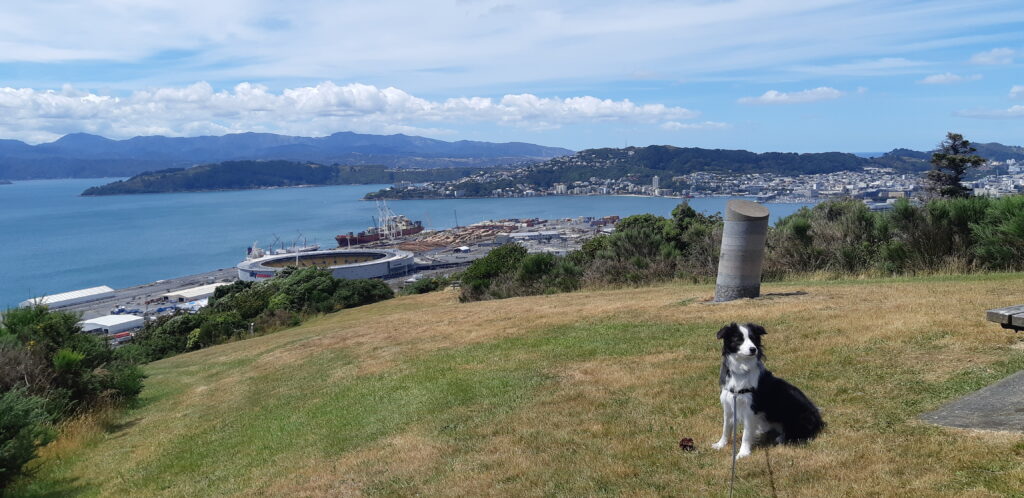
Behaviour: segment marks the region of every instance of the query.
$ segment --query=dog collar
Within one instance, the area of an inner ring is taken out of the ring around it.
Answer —
[[[753,388],[745,388],[738,390],[728,389],[728,391],[734,395],[744,394],[748,393],[752,393],[754,391]]]

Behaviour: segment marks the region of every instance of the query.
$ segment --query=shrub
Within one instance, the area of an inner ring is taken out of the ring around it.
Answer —
[[[54,433],[50,426],[53,417],[47,413],[45,399],[28,394],[24,388],[16,388],[0,394],[0,490],[7,486],[14,478],[22,474],[24,465],[36,457],[36,449],[52,440]]]
[[[464,301],[481,299],[486,297],[487,291],[491,286],[494,279],[507,273],[513,273],[517,271],[520,263],[527,254],[526,249],[516,244],[510,243],[494,249],[485,256],[474,261],[462,274],[462,291],[460,299]]]
[[[448,285],[451,280],[445,277],[429,277],[420,279],[404,287],[401,291],[401,295],[410,295],[427,293],[442,289]]]
[[[206,347],[245,335],[252,323],[255,331],[264,332],[298,324],[309,314],[331,312],[346,308],[368,304],[393,297],[394,293],[384,282],[377,280],[336,280],[329,270],[313,267],[299,269],[286,267],[278,277],[267,281],[239,283],[219,287],[209,305],[195,314],[181,313],[169,318],[160,318],[136,336],[134,343],[139,349],[130,355],[154,360],[187,351]]]
[[[1024,270],[1024,196],[1013,196],[992,201],[982,220],[970,225],[971,235],[978,241],[972,249],[985,268]]]
[[[350,308],[374,303],[379,301],[394,298],[394,291],[381,280],[374,280],[364,279],[362,280],[345,280],[339,281],[333,296],[333,301],[336,309]]]

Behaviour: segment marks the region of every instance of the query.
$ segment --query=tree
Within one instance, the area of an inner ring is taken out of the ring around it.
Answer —
[[[961,134],[949,132],[946,137],[940,144],[939,150],[933,154],[931,159],[932,169],[927,173],[926,182],[926,188],[933,197],[966,197],[970,196],[970,190],[959,183],[968,169],[980,166],[986,162],[985,158],[972,154],[977,150]]]

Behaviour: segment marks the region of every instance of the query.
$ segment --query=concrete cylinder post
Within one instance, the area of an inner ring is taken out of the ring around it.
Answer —
[[[761,204],[744,200],[731,200],[727,203],[724,221],[724,226],[716,285],[715,301],[720,302],[743,298],[751,298],[760,296],[760,285],[765,243],[768,229],[769,210]]]

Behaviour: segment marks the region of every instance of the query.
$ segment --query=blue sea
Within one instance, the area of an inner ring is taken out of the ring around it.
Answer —
[[[101,285],[119,288],[233,266],[244,258],[246,248],[254,242],[265,248],[277,238],[288,243],[319,242],[324,248],[335,247],[335,234],[357,232],[370,226],[377,212],[375,203],[360,200],[364,193],[386,187],[382,185],[341,186],[190,193],[86,197],[78,196],[87,187],[108,183],[114,179],[71,179],[16,182],[0,186],[0,310],[35,296]],[[680,199],[621,196],[560,197],[389,201],[392,211],[423,222],[430,229],[444,229],[459,225],[500,218],[558,218],[651,213],[667,217]],[[694,208],[707,213],[722,212],[727,198],[689,199]],[[767,204],[774,220],[794,212],[803,204]]]

